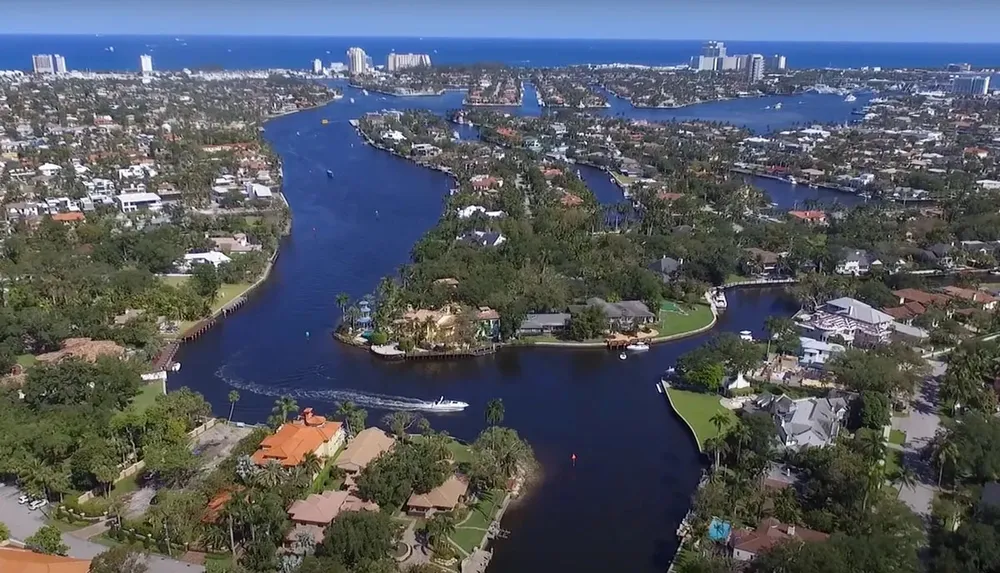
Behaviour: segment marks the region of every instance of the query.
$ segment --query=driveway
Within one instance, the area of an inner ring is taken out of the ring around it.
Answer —
[[[933,469],[921,456],[921,452],[935,435],[940,426],[940,419],[938,415],[938,392],[940,379],[947,370],[946,364],[938,361],[927,361],[931,367],[931,375],[924,380],[913,402],[909,416],[892,418],[892,428],[906,432],[906,441],[903,446],[903,463],[917,475],[917,483],[914,487],[904,488],[900,491],[899,499],[905,503],[915,512],[925,518],[930,516],[932,504],[936,490],[936,474]]]
[[[27,507],[16,502],[21,493],[14,487],[10,486],[2,486],[0,490],[0,520],[8,526],[12,538],[22,541],[33,534],[41,527],[46,525],[46,515],[41,511],[29,511]],[[191,573],[204,571],[203,567],[177,561],[154,555],[150,555],[148,559],[149,573]],[[108,548],[105,546],[64,533],[62,537],[63,542],[69,547],[69,555],[78,558],[91,559]]]

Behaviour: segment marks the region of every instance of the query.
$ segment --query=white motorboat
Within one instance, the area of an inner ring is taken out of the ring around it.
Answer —
[[[630,351],[646,351],[650,348],[649,344],[645,342],[639,341],[640,342],[635,342],[628,345],[626,349]]]
[[[353,97],[349,100],[351,104],[355,103],[355,99]]]
[[[773,109],[778,110],[782,109],[783,104],[780,102],[779,102],[774,105]]]
[[[369,92],[365,89],[362,90],[363,95],[368,96],[369,94]]]
[[[857,97],[852,94],[849,93],[844,99],[845,102],[853,102],[857,100]]]
[[[625,352],[621,352],[623,353],[620,353],[619,358],[621,360],[625,360],[627,359],[627,355]]]
[[[437,401],[429,403],[420,409],[431,411],[442,411],[446,412],[461,411],[468,407],[470,405],[464,402],[452,400],[446,400],[442,397]]]
[[[739,332],[739,336],[741,340],[749,342],[753,342],[753,338],[751,330],[743,330]]]
[[[727,308],[728,304],[724,291],[720,289],[716,291],[712,298],[712,300],[716,307],[720,310]]]

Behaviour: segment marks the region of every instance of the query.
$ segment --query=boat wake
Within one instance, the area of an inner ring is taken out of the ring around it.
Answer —
[[[238,390],[262,396],[274,397],[289,396],[297,400],[307,400],[331,402],[340,401],[350,401],[361,407],[388,410],[398,410],[428,412],[442,412],[440,408],[435,406],[435,402],[406,397],[362,392],[349,389],[316,389],[286,388],[265,385],[227,374],[225,364],[215,372],[215,376],[230,386]]]

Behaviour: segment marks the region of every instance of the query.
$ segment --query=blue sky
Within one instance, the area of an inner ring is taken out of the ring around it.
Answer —
[[[0,33],[65,34],[177,34],[474,37],[688,39],[930,42],[996,42],[1000,11],[1000,0],[467,0],[170,0],[0,0]]]

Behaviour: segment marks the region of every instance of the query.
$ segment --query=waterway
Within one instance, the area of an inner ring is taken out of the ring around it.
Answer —
[[[376,422],[398,399],[434,399],[442,395],[471,404],[466,412],[430,417],[433,427],[471,441],[483,427],[486,401],[501,397],[506,407],[505,425],[515,428],[534,446],[544,477],[528,497],[510,510],[503,523],[511,537],[497,542],[491,573],[547,571],[662,573],[676,551],[675,531],[686,510],[702,466],[690,436],[653,387],[660,375],[681,354],[706,341],[711,334],[663,345],[624,361],[604,350],[520,349],[468,361],[390,364],[378,361],[365,352],[336,343],[329,336],[339,316],[334,297],[344,291],[355,299],[373,290],[380,278],[407,262],[412,244],[438,220],[452,179],[365,145],[347,121],[381,108],[423,108],[443,113],[462,104],[460,92],[429,98],[389,98],[347,88],[344,100],[267,123],[265,136],[284,160],[284,189],[294,215],[292,233],[285,241],[271,277],[245,306],[194,342],[183,346],[177,358],[184,367],[167,380],[171,390],[185,385],[204,394],[218,415],[228,415],[227,394],[234,388],[242,394],[234,418],[248,422],[263,422],[277,397],[286,393],[321,412],[331,412],[335,400],[351,399],[369,409],[369,422]],[[730,306],[716,330],[762,332],[765,318],[794,311],[780,290],[757,289],[729,293]],[[609,189],[599,192],[603,201],[615,201]]]

